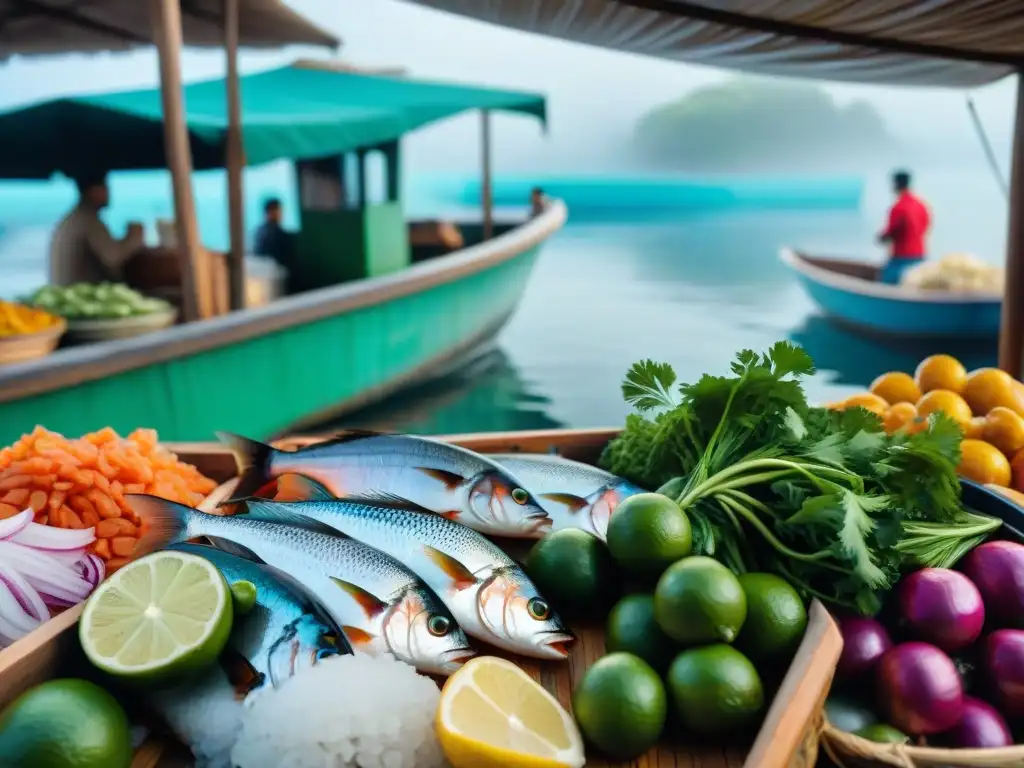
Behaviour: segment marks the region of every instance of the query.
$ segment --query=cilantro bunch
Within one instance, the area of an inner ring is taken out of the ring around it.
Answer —
[[[742,350],[733,362],[730,376],[704,376],[694,384],[678,384],[672,367],[647,360],[633,365],[623,385],[623,395],[638,411],[627,418],[624,430],[606,449],[600,463],[606,470],[676,499],[692,521],[695,553],[716,557],[736,572],[772,570],[803,593],[868,614],[877,612],[882,594],[893,586],[907,564],[947,567],[999,526],[999,521],[968,513],[962,509],[956,469],[962,435],[957,424],[939,413],[932,416],[925,431],[887,435],[878,417],[860,407],[839,412],[809,406],[799,379],[814,372],[813,361],[800,347],[778,341],[766,355]]]

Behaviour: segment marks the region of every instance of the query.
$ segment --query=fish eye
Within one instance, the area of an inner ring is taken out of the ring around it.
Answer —
[[[429,619],[427,627],[430,634],[439,637],[445,636],[450,631],[451,623],[448,618],[440,615],[434,615]]]
[[[337,635],[333,632],[326,632],[321,635],[322,641],[331,646],[336,646],[338,639]]]
[[[540,621],[544,621],[548,619],[551,613],[550,607],[546,601],[538,597],[534,597],[529,600],[527,604],[528,611],[533,618]]]
[[[528,498],[528,494],[526,490],[517,487],[512,491],[511,495],[513,500],[519,505],[523,505],[527,502]]]

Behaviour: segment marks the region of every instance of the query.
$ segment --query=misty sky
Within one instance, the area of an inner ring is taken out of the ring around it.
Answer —
[[[609,170],[615,167],[618,148],[628,139],[636,119],[650,107],[685,94],[689,89],[731,76],[728,72],[612,52],[495,27],[392,0],[291,0],[291,5],[343,38],[342,56],[355,63],[404,66],[415,75],[542,91],[550,97],[551,130],[547,137],[528,119],[503,118],[496,127],[496,169],[510,171],[528,166],[562,170]],[[841,102],[863,97],[878,108],[892,133],[909,143],[958,156],[984,170],[985,161],[965,107],[963,91],[829,85],[828,90]],[[156,55],[149,51],[132,54],[13,61],[0,66],[0,106],[63,94],[157,84]],[[411,163],[420,169],[472,169],[479,160],[467,146],[477,147],[477,121],[469,116],[422,131],[407,144]],[[1016,83],[1007,80],[973,93],[984,125],[1005,167]],[[218,52],[188,52],[183,59],[186,80],[223,75],[223,56]],[[243,54],[243,71],[257,70],[284,63],[300,55],[327,55],[314,51],[295,49],[271,54]]]

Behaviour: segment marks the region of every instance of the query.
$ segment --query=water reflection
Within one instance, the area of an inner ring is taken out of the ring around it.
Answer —
[[[498,347],[483,353],[455,372],[429,381],[385,401],[352,414],[340,421],[324,427],[323,431],[341,428],[359,428],[427,434],[446,434],[481,431],[509,431],[559,428],[566,425],[548,415],[551,403],[548,398],[533,391],[504,351]]]

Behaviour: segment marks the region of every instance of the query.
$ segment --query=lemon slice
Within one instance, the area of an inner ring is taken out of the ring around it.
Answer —
[[[450,763],[456,768],[580,768],[586,763],[582,738],[569,713],[543,688],[513,663],[496,657],[478,657],[470,661],[449,678],[442,691],[436,725],[439,740]]]
[[[220,571],[206,559],[188,553],[161,551],[129,563],[99,585],[88,600],[79,623],[79,638],[87,658],[100,670],[123,679],[149,681],[186,675],[214,663],[226,644],[231,631],[233,615],[232,592]]]

